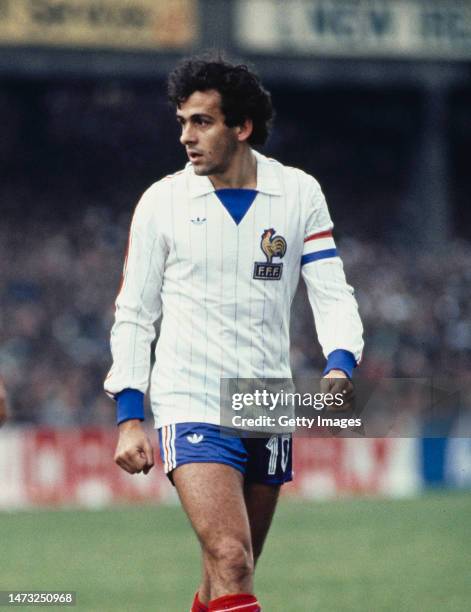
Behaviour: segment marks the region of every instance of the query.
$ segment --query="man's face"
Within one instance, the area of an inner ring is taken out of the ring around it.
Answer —
[[[215,89],[205,91],[196,91],[183,102],[177,110],[177,118],[182,128],[180,142],[185,146],[187,154],[193,166],[195,174],[202,176],[221,174],[228,170],[238,145],[237,128],[230,128],[224,123],[225,118],[221,110],[221,96]]]

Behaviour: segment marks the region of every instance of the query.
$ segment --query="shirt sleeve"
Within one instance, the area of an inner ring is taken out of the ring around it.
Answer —
[[[113,361],[111,369],[105,381],[104,387],[107,394],[114,398],[125,389],[137,390],[144,394],[147,390],[150,371],[150,354],[151,344],[155,337],[154,323],[161,317],[161,288],[167,252],[165,239],[159,231],[155,213],[156,197],[151,188],[142,197],[136,208],[131,225],[127,253],[124,265],[121,287],[116,300],[115,320],[111,332],[111,350]]]
[[[350,377],[354,367],[360,362],[363,348],[363,329],[352,287],[347,284],[342,262],[338,254],[333,236],[333,225],[325,198],[319,185],[314,181],[309,201],[305,229],[303,255],[301,259],[302,275],[307,287],[308,296],[314,317],[317,335],[327,362],[324,374],[333,369],[341,369]]]

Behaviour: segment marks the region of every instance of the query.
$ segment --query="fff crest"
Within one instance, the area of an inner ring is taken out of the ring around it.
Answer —
[[[261,238],[260,247],[266,258],[266,262],[254,262],[254,269],[253,278],[263,280],[280,280],[282,275],[283,263],[273,262],[273,258],[283,258],[287,249],[287,244],[285,238],[279,235],[277,237],[275,228],[271,228],[263,231]]]

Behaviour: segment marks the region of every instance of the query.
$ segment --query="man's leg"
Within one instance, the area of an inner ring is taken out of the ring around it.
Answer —
[[[236,469],[224,464],[214,463],[189,463],[177,467],[172,474],[182,505],[190,520],[202,547],[204,568],[208,575],[210,594],[207,593],[208,585],[204,580],[200,592],[200,601],[206,605],[208,597],[213,600],[229,594],[251,594],[253,590],[253,558],[250,526],[244,497],[243,482],[243,475]]]
[[[255,564],[260,555],[274,515],[282,483],[292,481],[292,448],[290,435],[284,435],[267,438],[248,438],[243,441],[248,454],[248,462],[246,470],[246,483],[244,489],[245,500],[251,529],[251,538]]]
[[[244,488],[244,495],[250,526],[254,563],[255,565],[260,555],[273,518],[279,496],[280,489],[280,485],[267,485],[255,483],[245,483]],[[203,578],[198,593],[198,598],[201,603],[206,604],[210,599],[210,582],[208,570],[204,564],[203,569]]]
[[[244,490],[245,501],[250,524],[253,555],[255,565],[260,555],[274,515],[280,491],[280,485],[269,485],[254,483],[246,483]]]

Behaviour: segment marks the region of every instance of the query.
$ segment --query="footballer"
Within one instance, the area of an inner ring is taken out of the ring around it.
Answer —
[[[264,439],[220,436],[220,378],[290,378],[289,347],[290,306],[301,274],[306,284],[318,336],[326,361],[324,375],[327,392],[352,394],[351,372],[359,362],[363,346],[362,327],[352,289],[347,283],[332,233],[333,225],[322,190],[314,177],[261,155],[256,149],[267,140],[273,116],[271,98],[258,79],[245,65],[235,65],[219,58],[194,58],[183,61],[169,76],[168,90],[181,130],[180,141],[189,157],[185,168],[153,184],[140,199],[132,221],[121,289],[116,301],[116,313],[111,335],[113,363],[105,383],[107,393],[116,399],[119,434],[115,462],[128,473],[148,472],[154,464],[152,445],[143,428],[144,413],[143,402],[150,381],[150,396],[164,469],[177,490],[182,505],[199,540],[202,554],[202,579],[192,605],[191,612],[257,612],[262,609],[253,590],[254,567],[260,555],[275,510],[281,486],[292,479],[292,440],[285,434]],[[157,319],[162,319],[152,374],[150,353]]]

